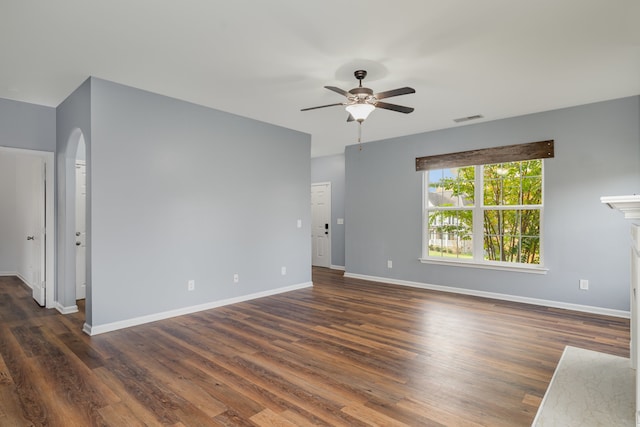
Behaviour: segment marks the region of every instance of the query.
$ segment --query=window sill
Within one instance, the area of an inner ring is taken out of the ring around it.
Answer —
[[[485,269],[506,271],[519,272],[534,274],[547,274],[549,269],[540,266],[518,265],[506,265],[494,263],[479,263],[471,261],[447,260],[443,260],[431,258],[419,258],[420,262],[424,264],[431,264],[461,267]]]

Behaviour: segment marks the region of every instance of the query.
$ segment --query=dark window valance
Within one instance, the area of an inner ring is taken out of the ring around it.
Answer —
[[[554,158],[554,140],[543,141],[482,149],[446,154],[422,157],[416,158],[416,171],[420,171],[476,165],[500,163],[538,159],[550,158]]]

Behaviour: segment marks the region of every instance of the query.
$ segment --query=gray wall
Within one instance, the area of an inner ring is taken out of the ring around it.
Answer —
[[[616,100],[368,143],[359,151],[357,146],[346,147],[346,270],[350,273],[447,286],[619,310],[629,310],[629,222],[600,203],[600,196],[638,193],[640,186],[640,97],[636,96]],[[542,275],[425,264],[418,261],[421,254],[422,174],[415,171],[415,157],[544,140],[555,139],[555,158],[545,161],[544,254],[548,274]],[[578,279],[590,280],[590,291],[579,291]],[[393,260],[393,269],[386,268],[388,259]]]
[[[98,79],[91,78],[91,138],[87,153],[91,173],[92,327],[142,316],[310,282],[310,135],[225,113]],[[187,282],[195,279],[195,291],[187,292]],[[233,284],[233,273],[239,273],[240,283]],[[287,266],[287,276],[281,276],[281,266]],[[298,218],[302,220],[303,228],[296,227]]]
[[[0,146],[43,151],[50,152],[54,152],[56,147],[55,133],[56,121],[56,111],[54,108],[15,101],[0,98]]]
[[[345,194],[345,158],[343,154],[329,156],[319,157],[311,159],[311,183],[327,182],[331,182],[331,263],[332,267],[345,267],[345,223],[341,224],[337,224],[337,218],[345,218],[344,208]]]
[[[18,237],[16,225],[17,220],[16,203],[16,155],[10,152],[0,150],[0,275],[13,275],[17,273],[18,267],[18,258],[16,250],[17,241]]]

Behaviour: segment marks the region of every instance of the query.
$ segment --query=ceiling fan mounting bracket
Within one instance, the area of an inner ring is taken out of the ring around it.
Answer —
[[[354,73],[355,78],[359,80],[361,86],[361,81],[366,77],[367,73],[367,71],[365,70],[356,70]]]

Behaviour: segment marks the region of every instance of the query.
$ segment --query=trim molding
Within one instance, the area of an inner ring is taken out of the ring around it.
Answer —
[[[469,261],[443,260],[432,258],[419,258],[419,261],[424,264],[445,265],[450,266],[470,268],[474,268],[495,270],[506,271],[519,272],[531,274],[546,274],[550,270],[544,267],[520,264],[516,265],[507,265],[510,263],[504,263],[504,265],[500,265],[496,263],[482,263]]]
[[[345,266],[334,265],[330,265],[330,269],[337,270],[345,271]]]
[[[310,287],[314,286],[312,282],[306,282],[299,284],[275,289],[227,299],[167,311],[105,324],[94,326],[84,323],[82,331],[91,336],[139,325],[197,312],[246,301]]]
[[[26,285],[31,289],[33,290],[33,285],[28,281],[18,272],[15,275]]]
[[[539,159],[554,158],[554,140],[547,140],[536,142],[526,143],[472,150],[454,153],[427,156],[416,158],[416,171],[420,171],[476,165],[512,162]]]
[[[82,331],[86,334],[90,336],[92,335],[92,330],[91,326],[86,323],[84,323],[83,326]]]
[[[629,311],[610,309],[598,307],[533,298],[483,291],[474,290],[463,288],[455,288],[446,286],[429,284],[381,277],[364,275],[345,272],[344,276],[346,277],[384,283],[425,289],[430,290],[467,295],[529,304],[553,308],[563,309],[629,319],[631,315]]]
[[[64,315],[69,314],[75,313],[79,311],[77,305],[69,306],[64,306],[62,305],[58,302],[56,302],[55,307],[55,309]]]
[[[18,274],[17,272],[9,271],[3,272],[5,271],[0,271],[0,277],[18,276]]]

